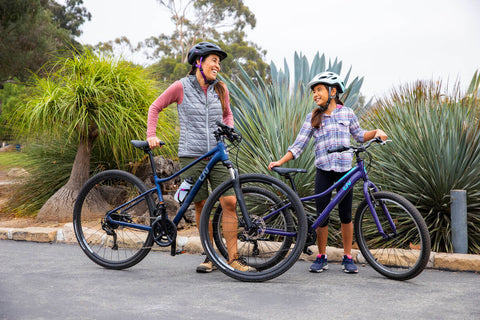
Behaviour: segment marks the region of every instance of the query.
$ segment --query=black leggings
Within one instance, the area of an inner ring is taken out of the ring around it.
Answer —
[[[343,176],[346,172],[325,171],[317,168],[316,170],[315,187],[315,195],[325,191],[330,187]],[[338,204],[340,221],[344,224],[350,223],[352,220],[352,213],[353,191],[353,187]],[[316,198],[317,217],[320,215],[330,202],[332,193],[329,193],[322,197]],[[329,219],[327,218],[319,227],[327,227]],[[337,190],[337,192],[341,187],[341,185]]]

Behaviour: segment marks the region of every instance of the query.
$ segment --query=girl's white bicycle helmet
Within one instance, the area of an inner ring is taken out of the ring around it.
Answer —
[[[345,85],[343,79],[337,74],[333,72],[328,71],[317,74],[308,84],[308,87],[312,89],[315,85],[319,84],[323,84],[328,86],[331,87],[335,86],[337,89],[338,93],[343,93],[345,89]]]

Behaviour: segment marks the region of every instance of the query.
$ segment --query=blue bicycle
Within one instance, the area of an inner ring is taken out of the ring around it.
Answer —
[[[303,206],[295,192],[287,185],[278,179],[264,174],[247,174],[239,175],[229,157],[225,140],[231,144],[232,150],[238,147],[242,137],[232,128],[217,122],[218,127],[214,133],[217,142],[217,146],[181,170],[166,178],[159,178],[155,168],[153,155],[146,141],[132,141],[133,146],[141,149],[148,155],[151,165],[154,188],[148,189],[136,175],[120,170],[108,170],[95,175],[82,187],[74,206],[73,223],[76,237],[82,250],[92,261],[106,268],[117,269],[129,268],[140,262],[156,244],[161,247],[171,247],[171,254],[176,255],[176,244],[177,226],[210,171],[217,162],[222,162],[229,170],[231,179],[220,185],[208,199],[200,223],[202,243],[207,253],[222,272],[236,279],[247,281],[263,281],[276,277],[290,268],[296,261],[302,252],[306,238],[307,222]],[[210,159],[173,219],[168,218],[161,185],[177,176],[195,164],[207,158]],[[228,249],[229,245],[238,247],[239,258],[251,267],[248,272],[236,270],[229,265]],[[236,204],[233,215],[225,215],[219,203],[219,199],[225,191],[236,195]],[[234,227],[238,232],[225,233],[228,228],[222,228],[222,222]],[[272,212],[272,208],[288,202],[288,206]],[[216,214],[211,221],[209,212],[213,207]],[[248,250],[251,244],[255,250]]]
[[[357,164],[325,192],[318,194],[301,198],[302,202],[313,201],[330,193],[335,189],[339,190],[325,209],[316,219],[308,214],[308,232],[304,252],[309,253],[308,246],[316,244],[316,229],[328,217],[332,210],[354,186],[358,181],[363,180],[363,193],[364,200],[359,204],[355,214],[354,223],[354,230],[356,242],[365,260],[377,271],[387,277],[397,280],[405,280],[413,278],[420,274],[427,265],[430,254],[430,238],[427,227],[421,215],[414,205],[400,195],[386,191],[381,191],[369,180],[362,153],[368,154],[367,150],[373,143],[386,144],[379,137],[359,146],[344,146],[329,150],[328,153],[339,152],[354,152]],[[293,176],[298,173],[305,173],[304,169],[274,167],[273,170],[289,180],[293,190],[296,192]]]

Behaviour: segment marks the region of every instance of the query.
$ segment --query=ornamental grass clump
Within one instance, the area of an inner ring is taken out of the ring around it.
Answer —
[[[480,127],[479,123],[480,105],[476,88],[471,87],[466,95],[461,94],[458,84],[454,87],[451,93],[438,82],[424,82],[420,81],[392,91],[390,97],[380,100],[365,118],[367,127],[378,127],[383,129],[393,141],[383,148],[376,148],[374,155],[376,159],[375,170],[370,170],[371,179],[386,189],[402,194],[420,210],[427,224],[432,240],[432,250],[439,252],[452,252],[450,197],[450,191],[454,189],[467,190],[468,231],[469,253],[480,254]]]
[[[17,202],[15,214],[22,208],[25,215],[34,215],[38,212],[38,219],[49,220],[70,221],[74,203],[78,193],[91,174],[103,168],[112,167],[122,168],[143,156],[143,152],[137,150],[131,145],[130,140],[145,139],[147,111],[149,106],[158,95],[154,82],[144,69],[129,62],[106,55],[97,54],[88,50],[82,53],[76,51],[70,56],[56,59],[44,67],[43,77],[33,76],[31,83],[31,90],[23,103],[19,104],[11,121],[22,141],[29,145],[39,144],[40,149],[32,150],[44,161],[38,161],[35,170],[45,173],[50,172],[45,181],[31,181],[25,185],[23,195],[32,195],[29,200],[18,197],[13,199],[23,199],[22,203]],[[175,115],[170,111],[163,113],[159,125],[159,137],[168,143],[162,151],[173,156],[176,142]],[[36,204],[25,209],[23,203]],[[37,192],[30,192],[30,187],[35,187]]]

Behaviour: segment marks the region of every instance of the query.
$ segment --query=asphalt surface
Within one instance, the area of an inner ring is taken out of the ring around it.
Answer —
[[[276,279],[262,283],[245,283],[234,280],[217,271],[207,274],[198,274],[193,270],[203,260],[203,256],[184,254],[173,257],[163,252],[152,252],[139,264],[127,270],[117,271],[102,268],[90,261],[77,245],[8,241],[0,241],[0,319],[454,319],[480,319],[480,274],[470,272],[451,272],[428,269],[412,280],[400,282],[385,278],[369,267],[360,267],[358,274],[344,274],[339,264],[329,263],[330,269],[320,274],[307,273],[310,262],[300,261],[290,270]]]

